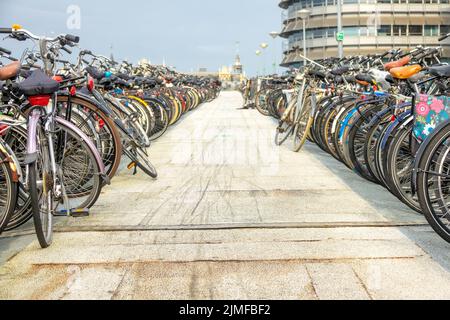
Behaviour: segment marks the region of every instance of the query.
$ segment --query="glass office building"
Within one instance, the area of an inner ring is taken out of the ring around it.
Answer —
[[[418,45],[429,46],[442,46],[444,59],[450,57],[450,40],[439,43],[439,35],[450,33],[450,0],[342,0],[342,21],[344,36],[344,55],[354,55],[376,53],[380,53],[393,48],[411,49]],[[336,40],[337,27],[337,9],[336,0],[281,0],[278,5],[283,9],[283,29],[280,35],[286,39],[283,46],[284,58],[281,65],[286,67],[302,65],[302,58],[298,55],[303,49],[303,23],[298,14],[299,10],[307,8],[311,13],[306,24],[307,57],[315,60],[338,55],[338,44]]]

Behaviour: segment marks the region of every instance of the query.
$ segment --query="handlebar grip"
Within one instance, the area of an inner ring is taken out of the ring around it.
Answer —
[[[387,56],[390,52],[391,51],[386,51],[385,53],[380,56],[380,58],[383,58]]]
[[[400,55],[399,54],[399,58],[403,58],[411,54],[409,52],[405,52],[407,53],[404,53]]]
[[[79,43],[80,38],[78,37],[80,36],[76,36],[68,34],[66,35],[65,36],[65,40],[76,43]]]
[[[438,41],[442,41],[449,37],[450,34],[446,34],[446,35],[439,37]]]
[[[13,29],[11,28],[0,28],[0,33],[3,34],[11,34],[13,31]]]
[[[412,57],[416,57],[424,53],[425,51],[426,53],[426,48],[422,48],[418,49],[416,52],[412,52],[411,55]]]
[[[428,50],[416,56],[415,57],[416,60],[422,60],[422,59],[435,53],[434,50],[436,49],[429,51]]]
[[[2,52],[8,55],[11,55],[11,51],[7,49],[0,47],[0,52]]]
[[[60,48],[69,54],[72,54],[72,50],[71,50],[68,48],[64,46],[63,46]]]

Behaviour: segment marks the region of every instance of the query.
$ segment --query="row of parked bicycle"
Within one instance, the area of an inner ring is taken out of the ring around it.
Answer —
[[[184,75],[162,66],[156,66],[145,63],[134,65],[127,62],[118,63],[107,57],[95,54],[87,50],[80,50],[76,64],[62,58],[62,52],[70,53],[79,41],[78,37],[71,35],[62,35],[52,38],[37,36],[17,25],[12,28],[0,28],[0,34],[6,34],[7,38],[21,41],[32,40],[35,50],[26,50],[19,60],[12,56],[10,50],[0,47],[0,232],[14,229],[33,218],[36,232],[40,245],[44,248],[51,244],[53,236],[53,221],[55,216],[65,216],[80,217],[89,215],[89,210],[96,202],[103,186],[110,183],[117,171],[122,158],[129,159],[127,168],[135,173],[139,169],[152,178],[158,177],[156,170],[150,161],[147,151],[150,143],[161,136],[187,112],[217,97],[221,84],[212,79]]]
[[[441,48],[427,48],[419,46],[408,52],[394,49],[381,54],[327,59],[320,61],[311,61],[302,69],[284,77],[268,77],[249,80],[243,90],[246,105],[253,105],[261,114],[279,119],[274,140],[278,146],[291,139],[293,151],[298,152],[308,139],[366,179],[385,187],[412,209],[424,214],[431,226],[441,237],[450,242],[450,105],[449,94],[450,66],[440,61]],[[448,38],[450,34],[441,37],[441,41]]]

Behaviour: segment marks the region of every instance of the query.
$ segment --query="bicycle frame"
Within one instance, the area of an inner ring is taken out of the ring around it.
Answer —
[[[86,144],[92,152],[100,169],[99,173],[104,180],[109,183],[105,167],[100,154],[94,144],[87,135],[72,123],[60,117],[54,115],[53,111],[56,105],[56,99],[53,99],[46,108],[38,107],[34,107],[30,112],[28,116],[27,145],[27,157],[25,162],[27,166],[27,172],[28,170],[28,166],[37,161],[37,155],[38,149],[37,145],[38,137],[38,129],[40,121],[44,120],[44,130],[47,134],[47,138],[49,143],[50,157],[54,179],[56,179],[57,173],[53,139],[52,130],[52,126],[56,123],[60,124],[75,132]],[[57,148],[60,149],[61,145],[58,144]],[[54,184],[56,187],[56,180]],[[54,95],[54,98],[58,97]]]
[[[4,154],[6,161],[10,163],[9,164],[12,174],[12,178],[13,182],[19,182],[23,183],[23,177],[20,164],[18,160],[14,154],[9,146],[1,139],[0,140],[0,153]]]

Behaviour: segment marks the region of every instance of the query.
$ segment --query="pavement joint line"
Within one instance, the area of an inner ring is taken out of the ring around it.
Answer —
[[[141,260],[119,261],[81,262],[60,262],[38,263],[30,263],[31,266],[40,268],[64,266],[77,266],[89,268],[95,266],[102,266],[109,268],[137,265],[160,264],[184,264],[207,263],[214,263],[221,264],[225,263],[229,264],[256,263],[290,263],[313,264],[321,263],[324,264],[335,264],[352,262],[371,261],[400,260],[414,260],[420,258],[426,258],[426,255],[417,255],[415,256],[403,256],[397,257],[393,256],[381,257],[359,257],[355,258],[351,257],[337,258],[316,258],[282,259],[244,259],[240,260],[234,259],[207,259],[177,260]]]
[[[430,226],[426,223],[420,222],[363,222],[323,223],[283,223],[231,224],[219,224],[213,225],[209,224],[201,225],[177,225],[155,226],[130,225],[130,226],[94,226],[56,227],[54,230],[55,233],[109,232],[142,231],[154,232],[159,231],[197,231],[220,230],[253,229],[319,229],[348,228],[373,228],[377,227],[384,228],[407,227],[423,227]],[[1,235],[0,239],[12,238],[34,234],[34,230],[23,230],[25,231]]]
[[[363,288],[370,299],[370,300],[374,300],[374,299],[367,286],[361,277],[355,270],[353,266],[351,266],[351,269],[354,275],[357,279],[359,282],[359,283]]]

